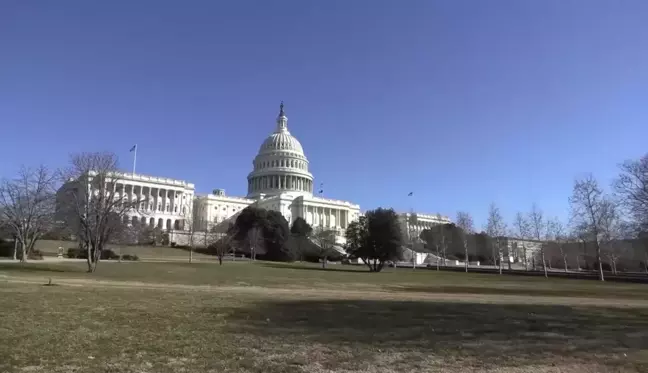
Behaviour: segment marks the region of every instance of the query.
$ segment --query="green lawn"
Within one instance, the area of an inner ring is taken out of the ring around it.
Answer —
[[[125,255],[127,254],[136,255],[142,259],[184,259],[189,260],[189,252],[183,249],[176,248],[165,246],[137,246],[115,245],[109,244],[108,248],[112,249],[115,253]],[[40,251],[46,256],[57,256],[59,247],[64,248],[64,256],[67,252],[68,248],[72,248],[77,246],[77,242],[68,241],[46,240],[40,240],[35,243],[35,248]],[[202,260],[215,260],[215,257],[196,253],[194,251],[193,255],[195,259]]]
[[[642,285],[528,277],[484,275],[391,268],[382,273],[367,273],[364,268],[337,265],[323,271],[312,265],[236,262],[227,262],[222,266],[212,263],[100,263],[97,274],[85,274],[83,263],[47,264],[0,264],[0,372],[387,372],[482,371],[505,372],[648,372],[648,287]],[[51,278],[56,286],[43,286]]]

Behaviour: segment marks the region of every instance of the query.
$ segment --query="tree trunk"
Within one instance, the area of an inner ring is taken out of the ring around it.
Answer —
[[[501,276],[502,272],[502,261],[503,257],[502,252],[501,245],[498,238],[497,242],[498,250],[499,269],[499,273]]]
[[[541,256],[543,268],[545,278],[548,278],[548,274],[545,257],[544,247],[541,247]]]
[[[24,240],[24,239],[19,240],[21,241],[19,246],[20,246],[21,257],[20,260],[21,263],[26,263],[28,258],[27,257],[27,253],[26,246]]]
[[[566,255],[563,255],[564,269],[565,273],[568,273],[568,270],[567,259]]]
[[[323,259],[322,264],[322,268],[325,269],[326,269],[327,261],[327,256],[324,256]]]
[[[499,266],[498,267],[500,276],[502,273],[502,268],[503,270],[502,263],[502,258],[500,254],[499,262]]]
[[[507,256],[508,270],[510,271],[512,270],[511,253],[510,246],[507,246],[506,252]]]
[[[523,244],[523,253],[524,259],[525,271],[527,271],[529,270],[528,265],[528,261],[527,252],[525,244]]]
[[[223,262],[223,257],[220,255],[218,256],[219,264],[220,265],[222,266]]]
[[[581,269],[580,263],[580,259],[578,254],[576,254],[577,270],[580,271]]]
[[[598,236],[596,242],[595,240],[596,248],[596,254],[598,263],[599,277],[600,281],[605,281],[604,277],[603,266],[602,268],[601,252],[600,245],[598,241]]]
[[[467,274],[468,270],[469,264],[468,245],[467,242],[468,241],[464,240],[464,246],[465,264],[465,271]]]
[[[440,257],[439,246],[437,243],[436,248],[436,254],[437,258],[436,263],[436,270],[439,271],[440,263]]]
[[[645,258],[644,263],[645,271],[648,275],[648,252],[645,253]]]
[[[447,246],[445,241],[445,237],[446,236],[442,237],[443,243],[442,242],[443,256],[443,266],[445,267],[447,266],[446,262],[447,252]]]
[[[13,259],[14,261],[17,260],[18,242],[17,238],[14,237],[14,242]]]
[[[189,263],[192,263],[193,259],[193,249],[190,245],[189,250]],[[219,261],[223,262],[222,261],[222,258],[221,260],[219,255]]]
[[[618,259],[614,258],[611,261],[612,265],[613,275],[617,275],[617,268],[616,264],[617,260]]]
[[[96,262],[93,250],[92,251],[93,246],[89,243],[87,243],[86,245],[85,243],[87,255],[87,259],[88,271],[89,273],[93,273],[96,269]]]

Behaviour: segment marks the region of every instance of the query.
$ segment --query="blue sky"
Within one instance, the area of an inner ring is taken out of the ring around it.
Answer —
[[[21,164],[63,167],[72,152],[109,150],[118,153],[123,167],[131,168],[130,146],[139,144],[137,172],[193,181],[201,194],[222,187],[231,195],[245,195],[247,174],[260,144],[273,129],[279,102],[284,99],[291,132],[303,143],[317,184],[324,183],[324,197],[351,200],[365,209],[381,206],[454,216],[457,209],[471,212],[480,228],[491,202],[496,202],[509,221],[518,210],[527,211],[534,201],[549,215],[566,217],[573,179],[591,171],[606,185],[616,175],[618,162],[648,153],[648,1],[405,0],[249,1],[31,1],[5,0],[0,3],[0,126],[2,133],[0,176],[12,176]]]

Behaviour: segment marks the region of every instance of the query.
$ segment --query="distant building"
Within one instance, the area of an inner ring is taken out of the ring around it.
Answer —
[[[194,184],[179,180],[135,174],[121,173],[115,173],[114,178],[115,198],[123,198],[133,202],[140,201],[139,207],[127,213],[124,217],[124,222],[130,224],[143,224],[166,230],[182,229],[185,219],[192,215],[194,192]],[[92,179],[96,175],[92,172],[76,179],[72,179],[63,184],[57,192],[57,211],[58,219],[65,221],[69,218],[71,204],[76,203],[70,198],[87,198],[98,191],[93,189]]]
[[[290,224],[300,217],[315,228],[321,227],[335,231],[338,244],[345,243],[344,235],[346,228],[361,215],[360,206],[348,201],[330,199],[321,197],[323,191],[316,188],[314,177],[309,170],[309,161],[300,142],[288,131],[287,119],[282,102],[276,122],[275,130],[264,140],[252,162],[253,167],[247,178],[247,193],[246,197],[228,196],[223,189],[216,189],[209,195],[195,195],[194,184],[180,180],[132,174],[120,174],[117,186],[119,193],[124,193],[130,201],[143,200],[138,210],[128,214],[125,219],[130,224],[145,224],[166,230],[185,231],[187,227],[186,220],[191,217],[194,231],[209,231],[224,232],[245,207],[252,206],[281,212]],[[406,238],[410,233],[418,235],[425,228],[440,222],[450,222],[449,218],[436,215],[406,213],[398,215]],[[83,180],[72,180],[60,189],[59,194],[63,194],[66,189],[89,183]],[[59,205],[64,205],[66,201],[60,200]]]

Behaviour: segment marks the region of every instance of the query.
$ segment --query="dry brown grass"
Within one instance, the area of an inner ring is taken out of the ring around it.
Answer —
[[[562,280],[563,293],[546,291],[525,295],[522,290],[541,287],[542,282],[524,281],[515,286],[512,278],[470,277],[473,281],[484,278],[468,292],[464,274],[447,273],[442,276],[396,272],[381,275],[355,273],[294,270],[272,267],[231,265],[229,271],[248,271],[249,279],[239,274],[235,281],[170,281],[188,277],[185,266],[142,263],[130,264],[159,275],[162,267],[182,277],[159,277],[156,284],[150,276],[134,276],[121,281],[109,273],[93,277],[60,271],[54,278],[54,286],[44,286],[51,271],[0,270],[0,371],[5,372],[414,372],[648,372],[648,301],[640,297],[641,288],[617,284],[627,298],[605,296],[612,288],[597,283]],[[474,292],[495,288],[520,290],[500,296],[494,291]],[[333,287],[335,275],[356,281]],[[442,291],[429,291],[435,281],[446,288]],[[454,283],[459,290],[453,294],[448,286]],[[573,295],[582,286],[582,297]],[[191,275],[205,275],[200,269]],[[269,287],[260,281],[263,276]]]

